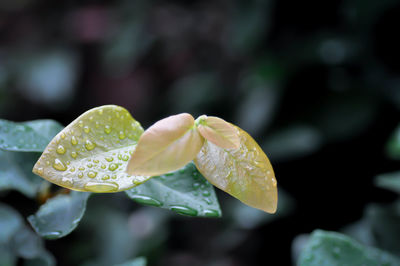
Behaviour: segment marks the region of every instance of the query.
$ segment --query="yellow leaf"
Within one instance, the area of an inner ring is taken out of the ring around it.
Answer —
[[[254,140],[246,132],[235,126],[240,139],[240,149],[229,150],[219,147],[208,141],[205,142],[201,150],[194,161],[198,169],[207,180],[217,187],[237,198],[249,206],[260,209],[269,213],[275,213],[277,206],[277,184],[272,167],[266,155]]]
[[[198,118],[198,129],[201,135],[206,139],[216,145],[221,147],[225,149],[236,149],[240,147],[240,140],[236,130],[233,125],[220,118],[211,116],[206,116],[204,115]]]
[[[193,117],[190,114],[184,113],[165,118],[157,122],[145,131],[139,140],[138,144],[129,162],[127,172],[131,174],[144,175],[159,175],[182,168],[184,166],[193,159],[202,147],[204,140],[198,132],[195,126]]]
[[[65,128],[50,142],[33,168],[33,172],[51,182],[69,189],[80,191],[101,192],[116,192],[125,190],[147,181],[151,177],[145,176],[132,176],[125,173],[126,167],[130,158],[130,154],[134,149],[139,138],[143,131],[139,123],[133,119],[127,110],[121,107],[112,105],[107,105],[92,109],[84,113]]]

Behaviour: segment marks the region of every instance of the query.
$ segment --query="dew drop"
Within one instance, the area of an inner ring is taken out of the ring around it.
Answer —
[[[118,165],[114,163],[111,163],[108,168],[110,171],[115,171],[118,167]]]
[[[39,168],[37,168],[37,173],[40,175],[44,174],[43,173],[43,168],[41,167]]]
[[[200,186],[200,184],[198,183],[194,183],[193,186],[193,188],[198,189]]]
[[[101,169],[105,169],[106,167],[105,163],[104,165],[103,163],[101,166]]]
[[[131,195],[130,198],[131,198],[135,201],[141,204],[153,206],[158,207],[162,206],[162,203],[159,201],[151,197],[143,195],[139,195],[135,194],[136,195]]]
[[[122,139],[120,140],[125,139],[125,137],[126,137],[124,132],[122,131],[120,131],[119,134],[119,139]]]
[[[275,178],[272,178],[272,184],[275,188],[277,186],[277,182]]]
[[[202,195],[206,197],[210,196],[210,192],[208,190],[204,190],[202,193]]]
[[[63,139],[65,139],[65,137],[66,137],[64,133],[61,133],[60,137]]]
[[[97,120],[95,123],[95,127],[98,128],[99,128],[100,124]]]
[[[116,175],[112,175],[112,179],[116,179],[118,177]]]
[[[95,178],[97,176],[97,172],[93,171],[89,171],[87,175],[88,175],[89,178]]]
[[[108,125],[106,125],[104,129],[104,131],[106,134],[110,134],[111,132],[111,127]]]
[[[83,121],[79,121],[78,123],[79,127],[83,127]]]
[[[93,192],[97,192],[101,193],[108,192],[114,192],[118,190],[119,186],[115,183],[114,182],[112,183],[106,182],[108,183],[93,182],[89,182],[84,186],[86,190]]]
[[[84,177],[83,176],[83,173],[79,173],[78,176],[80,178]]]
[[[72,136],[71,139],[71,144],[73,145],[77,145],[78,143],[78,142],[75,136]]]
[[[61,154],[65,154],[66,150],[64,147],[65,146],[59,145],[56,150],[57,153],[63,155]]]
[[[53,165],[53,168],[59,171],[65,171],[67,168],[61,160],[57,159],[55,159],[55,161]]]
[[[205,210],[204,211],[204,215],[207,217],[220,217],[220,213],[217,210],[207,209]]]
[[[101,110],[98,110],[98,114],[101,115],[103,114],[103,109],[99,109]]]
[[[73,151],[72,153],[71,151],[71,156],[72,158],[76,158],[77,157],[77,153]]]
[[[69,171],[74,172],[75,171],[75,167],[73,167],[69,169],[71,170]]]
[[[118,159],[121,160],[122,160],[122,155],[120,154],[118,154]]]
[[[92,168],[93,166],[93,164],[92,163],[88,163],[87,166],[88,168]]]
[[[179,214],[191,216],[197,216],[198,213],[197,210],[184,206],[179,205],[175,205],[170,207],[170,210],[174,211]]]
[[[84,169],[86,168],[82,167],[77,168],[81,171],[86,170]]]
[[[106,161],[110,162],[113,161],[113,157],[106,157],[106,159],[105,157]]]
[[[89,150],[89,151],[94,149],[96,145],[92,142],[90,140],[86,140],[85,145],[86,149]]]
[[[102,178],[102,180],[106,180],[110,179],[110,176],[108,175],[104,175]]]
[[[92,161],[95,163],[99,163],[99,160],[95,159]]]
[[[128,161],[129,160],[129,156],[128,155],[124,155],[122,158],[123,161]]]
[[[89,133],[90,132],[90,128],[88,126],[84,126],[84,129],[83,129],[85,133]]]
[[[55,239],[60,237],[62,233],[59,231],[55,231],[53,232],[46,232],[42,234],[43,237],[49,239]]]

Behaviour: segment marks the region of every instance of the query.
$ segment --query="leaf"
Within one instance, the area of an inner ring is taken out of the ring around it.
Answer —
[[[241,142],[240,149],[232,150],[223,149],[207,141],[204,144],[201,150],[194,161],[197,167],[202,174],[209,182],[240,200],[244,203],[252,207],[257,208],[270,213],[275,213],[277,206],[277,184],[272,167],[266,155],[254,140],[244,131],[236,126]]]
[[[359,266],[363,265],[367,266],[384,265],[388,266],[391,265],[400,265],[400,260],[394,256],[384,251],[370,247],[364,246],[344,235],[338,233],[319,230],[317,230],[312,233],[308,243],[302,252],[298,264],[301,266],[311,266],[316,265],[320,266],[325,265],[350,265]]]
[[[51,182],[70,189],[79,191],[102,192],[100,193],[122,191],[144,182],[150,177],[144,176],[132,176],[125,173],[125,169],[132,152],[143,130],[139,123],[133,119],[127,110],[121,107],[112,105],[106,105],[89,110],[76,119],[56,136],[46,148],[34,167],[33,172]]]
[[[25,259],[25,265],[34,265],[33,262],[41,262],[39,265],[53,266],[55,263],[53,256],[45,250],[43,240],[41,239],[24,224],[21,215],[13,209],[6,205],[0,203],[0,265],[16,265],[16,261],[18,257]]]
[[[197,127],[200,134],[206,139],[216,145],[221,147],[225,149],[238,149],[240,146],[240,140],[235,129],[233,125],[220,118],[211,116],[207,116],[203,115],[197,119],[198,123]]]
[[[204,140],[198,132],[194,124],[194,118],[189,114],[184,113],[168,117],[157,122],[144,132],[140,138],[137,146],[129,162],[127,171],[129,174],[146,175],[158,175],[177,170],[184,166],[192,160],[202,147]]]
[[[133,260],[129,261],[128,261],[124,263],[115,265],[116,266],[145,266],[147,265],[147,261],[146,258],[142,257],[140,257]]]
[[[38,152],[42,152],[55,133],[62,129],[62,127],[58,122],[51,120],[42,120],[23,122],[18,123],[1,119],[0,120],[0,149],[9,151]]]
[[[36,160],[38,159],[39,155],[38,153],[12,152],[0,150],[0,171],[1,175],[0,180],[0,191],[3,190],[13,189],[18,191],[31,198],[35,196],[43,183],[43,179],[33,174],[31,170]]]
[[[386,151],[389,157],[393,159],[398,160],[400,159],[400,126],[398,126],[392,134],[388,141],[386,145]]]
[[[82,218],[86,209],[87,200],[91,193],[85,193],[73,191],[68,195],[59,195],[50,199],[40,207],[37,213],[28,217],[28,220],[37,233],[41,236],[48,239],[55,239],[63,237],[67,235],[75,229]]]
[[[375,178],[375,184],[379,187],[387,189],[400,194],[400,172],[391,172],[393,173],[388,173],[380,175]]]
[[[203,176],[198,171],[193,163],[190,163],[176,172],[166,174],[158,177],[154,177],[145,183],[141,185],[126,191],[126,194],[132,199],[139,203],[147,205],[159,207],[172,210],[180,214],[192,216],[221,217],[221,211],[219,205],[213,186],[205,180]]]

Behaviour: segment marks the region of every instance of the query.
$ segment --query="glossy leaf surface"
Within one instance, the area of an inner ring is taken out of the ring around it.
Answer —
[[[235,150],[229,150],[221,148],[208,141],[204,143],[204,145],[195,160],[195,164],[204,177],[215,186],[237,198],[247,205],[272,213],[276,212],[277,202],[277,184],[272,167],[266,155],[254,140],[244,131],[236,127],[241,143],[240,148]]]
[[[87,200],[91,193],[73,191],[67,195],[58,195],[55,197],[50,199],[40,207],[36,214],[29,216],[28,220],[37,233],[44,238],[55,239],[63,237],[74,230],[82,218],[86,209]]]
[[[240,147],[240,140],[236,130],[233,125],[220,118],[211,116],[206,116],[204,115],[198,118],[198,127],[197,125],[198,130],[203,137],[212,143],[216,145],[225,149],[236,149]]]
[[[378,186],[400,194],[400,172],[395,172],[391,173],[388,173],[379,175],[375,180],[375,184]]]
[[[0,180],[0,190],[9,190],[7,189],[17,190],[22,193],[28,197],[34,197],[38,191],[44,180],[37,176],[32,173],[32,167],[36,161],[39,157],[39,153],[21,152],[16,152],[4,151],[0,150],[0,171],[1,175]]]
[[[198,132],[195,126],[193,117],[190,114],[184,113],[165,118],[157,122],[144,132],[140,138],[137,146],[129,162],[127,171],[129,174],[146,175],[158,175],[177,170],[184,166],[192,160],[202,147],[204,140]]]
[[[127,195],[132,199],[139,203],[147,205],[159,207],[172,210],[180,214],[192,216],[221,217],[221,212],[217,198],[213,187],[198,171],[193,163],[190,163],[178,171],[153,178],[141,185],[126,191]]]
[[[382,265],[391,266],[400,265],[400,260],[396,257],[384,251],[362,245],[348,237],[339,233],[316,230],[311,235],[310,239],[300,256],[298,265],[302,266],[347,265],[362,265],[369,266]]]
[[[0,119],[0,149],[11,151],[43,152],[48,143],[55,135],[58,132],[63,128],[58,122],[51,120],[38,120],[34,121],[22,122],[18,123]]]
[[[121,107],[111,105],[107,105],[92,109],[86,112],[79,117],[58,134],[50,143],[34,167],[33,172],[53,183],[73,190],[105,193],[106,192],[115,192],[128,189],[138,184],[145,182],[149,177],[141,176],[132,176],[125,173],[126,166],[133,150],[143,130],[139,123],[133,119],[127,110]]]

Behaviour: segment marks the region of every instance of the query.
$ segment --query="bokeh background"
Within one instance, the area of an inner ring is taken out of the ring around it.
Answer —
[[[242,127],[254,137],[270,158],[278,180],[279,206],[277,214],[271,215],[249,208],[218,190],[218,194],[224,216],[220,219],[188,218],[151,207],[141,207],[122,195],[100,195],[89,199],[87,212],[78,229],[63,239],[46,242],[46,246],[55,256],[59,265],[111,265],[143,254],[151,265],[216,265],[220,266],[269,265],[291,265],[295,257],[291,247],[295,237],[318,228],[336,231],[360,220],[368,203],[391,203],[396,195],[374,186],[373,179],[377,174],[398,170],[398,162],[389,159],[385,152],[385,144],[400,120],[400,41],[397,37],[400,11],[400,2],[395,0],[330,0],[324,1],[252,0],[175,1],[133,0],[96,1],[0,0],[0,118],[16,121],[50,118],[66,125],[86,110],[100,105],[113,104],[124,106],[146,128],[156,121],[169,115],[184,112],[219,116]],[[0,200],[13,206],[25,216],[35,212],[39,204],[16,192],[9,192]]]

